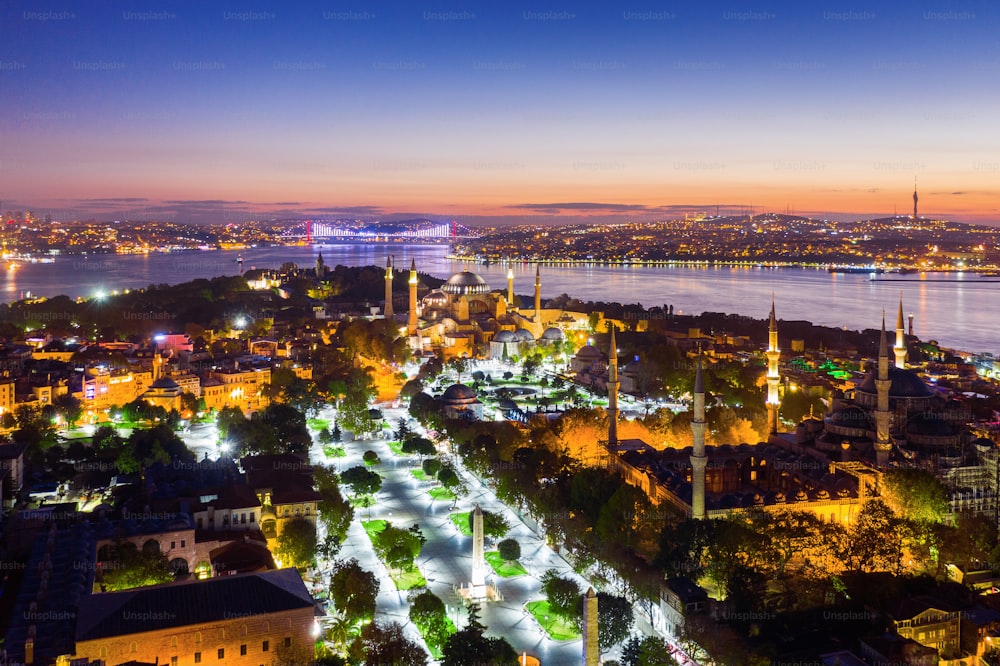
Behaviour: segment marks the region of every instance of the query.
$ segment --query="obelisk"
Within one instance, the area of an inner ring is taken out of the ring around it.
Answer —
[[[477,504],[473,513],[473,558],[471,584],[473,588],[473,596],[479,596],[485,594],[485,567],[483,513],[479,505]]]
[[[598,599],[594,590],[591,586],[585,595],[583,610],[583,666],[599,666],[600,658],[598,635]]]

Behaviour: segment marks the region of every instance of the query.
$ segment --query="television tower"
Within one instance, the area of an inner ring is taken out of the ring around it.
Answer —
[[[918,218],[917,214],[918,212],[918,205],[917,182],[917,178],[915,174],[914,181],[913,206],[913,219],[915,222]]]

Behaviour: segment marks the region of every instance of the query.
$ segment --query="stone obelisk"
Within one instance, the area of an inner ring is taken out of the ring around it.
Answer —
[[[473,595],[479,596],[485,594],[485,567],[483,513],[478,503],[472,515],[473,521],[473,558],[471,584],[473,588]]]
[[[583,615],[583,666],[599,666],[600,658],[598,635],[598,599],[594,589],[589,587],[584,600]]]

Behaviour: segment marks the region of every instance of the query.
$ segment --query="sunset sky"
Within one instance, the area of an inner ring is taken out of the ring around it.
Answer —
[[[0,4],[0,198],[3,210],[51,211],[56,218],[123,216],[205,222],[269,216],[428,216],[476,223],[509,220],[656,219],[696,212],[784,211],[846,219],[910,212],[914,175],[919,181],[921,214],[971,222],[1000,222],[1000,38],[1000,5],[994,2],[878,2],[624,3],[394,2],[42,2]]]

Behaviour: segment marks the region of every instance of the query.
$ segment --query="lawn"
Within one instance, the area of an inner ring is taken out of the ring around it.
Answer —
[[[527,603],[525,607],[532,615],[550,638],[554,640],[573,640],[581,637],[581,633],[575,623],[567,621],[560,616],[550,612],[548,601],[542,600]]]
[[[397,441],[390,441],[386,444],[394,454],[398,456],[404,456],[409,454],[404,453],[401,448],[403,442]]]
[[[362,521],[362,525],[371,540],[374,542],[378,534],[382,532],[387,526],[387,521],[380,519],[376,519],[374,520]]]
[[[369,495],[359,496],[350,498],[349,503],[354,507],[366,508],[374,505],[375,501],[373,496]]]
[[[325,445],[323,448],[324,453],[327,457],[334,458],[339,458],[344,457],[347,455],[346,451],[344,447],[339,445]]]
[[[426,481],[430,481],[434,480],[433,477],[428,476],[422,469],[414,469],[416,470],[411,470],[411,474],[418,480],[423,482]]]
[[[307,421],[307,426],[314,430],[321,430],[329,427],[329,421],[326,419],[313,418],[309,418]]]
[[[526,569],[518,561],[508,562],[502,559],[497,551],[485,552],[485,558],[496,574],[501,577],[507,578],[520,576],[528,573]]]
[[[410,570],[401,572],[395,571],[390,571],[390,575],[397,589],[401,591],[405,591],[417,588],[426,587],[427,582],[417,566],[414,565]]]
[[[472,531],[469,525],[469,518],[470,512],[462,512],[462,513],[451,514],[451,520],[464,536],[472,537]]]
[[[433,500],[451,501],[456,499],[455,493],[448,489],[442,486],[429,489],[428,493]]]

